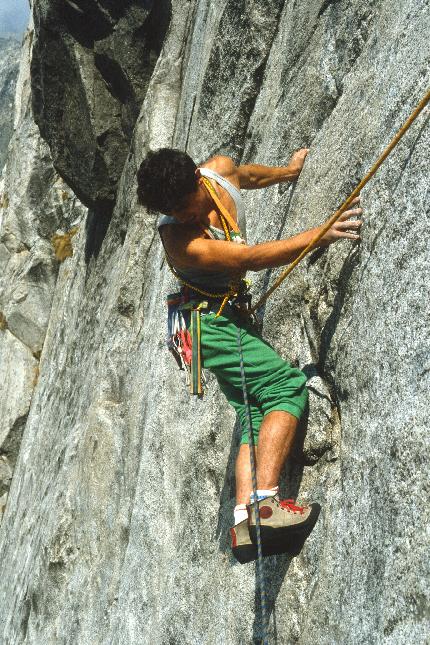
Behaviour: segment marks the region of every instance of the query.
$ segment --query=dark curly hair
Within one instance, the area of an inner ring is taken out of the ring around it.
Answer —
[[[137,190],[138,202],[149,209],[168,214],[172,209],[180,207],[188,195],[196,190],[198,180],[195,174],[197,166],[188,154],[178,149],[168,148],[162,148],[155,151],[150,151],[142,162],[137,172]]]

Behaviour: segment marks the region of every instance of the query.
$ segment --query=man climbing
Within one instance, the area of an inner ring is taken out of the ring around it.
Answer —
[[[257,490],[264,556],[284,552],[296,555],[316,522],[320,508],[318,504],[299,506],[291,500],[280,500],[278,490],[280,473],[292,447],[298,423],[307,403],[306,375],[280,357],[243,314],[243,277],[246,271],[256,271],[283,266],[293,261],[323,227],[313,228],[288,239],[247,246],[237,226],[244,214],[240,189],[256,189],[296,180],[301,172],[308,149],[302,149],[295,153],[287,166],[275,167],[253,164],[236,166],[230,157],[216,155],[198,167],[187,154],[175,149],[164,148],[146,155],[137,173],[139,203],[164,214],[157,223],[168,263],[183,285],[181,296],[172,304],[184,313],[193,310],[199,313],[198,325],[192,329],[193,353],[198,342],[203,366],[215,374],[221,390],[238,414],[242,430],[242,437],[235,468],[236,490],[235,523],[231,530],[233,554],[241,563],[256,559],[255,516],[252,505],[252,489],[246,413],[243,397],[236,333],[240,329],[257,464]],[[319,247],[327,246],[341,239],[359,240],[360,219],[349,219],[362,213],[361,207],[346,211],[318,242]]]

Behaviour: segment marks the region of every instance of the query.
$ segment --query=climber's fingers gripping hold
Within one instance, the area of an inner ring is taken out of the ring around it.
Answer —
[[[352,217],[356,217],[362,214],[363,210],[359,207],[360,198],[358,197],[351,202],[351,205],[359,206],[356,208],[350,209],[344,212],[333,226],[338,233],[338,237],[349,237],[353,239],[360,239],[359,230],[362,224],[362,219],[349,219]]]
[[[362,214],[363,210],[359,207],[346,210],[324,235],[320,241],[320,246],[326,246],[340,239],[345,238],[356,240],[360,240],[359,230],[362,224],[362,219],[349,219],[352,217],[356,217]],[[356,197],[350,204],[356,206],[360,203],[360,197]]]
[[[345,211],[340,217],[338,221],[344,221],[355,215],[357,210],[359,210],[361,214],[362,210],[360,207],[360,196],[354,198],[351,203],[350,206],[354,206],[358,208],[351,209],[351,208]]]

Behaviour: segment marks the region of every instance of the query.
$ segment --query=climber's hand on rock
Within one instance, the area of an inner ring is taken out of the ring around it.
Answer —
[[[297,151],[293,154],[289,163],[288,168],[291,174],[290,181],[296,180],[300,174],[304,164],[305,159],[309,151],[309,148],[302,148]]]
[[[356,240],[360,240],[359,230],[362,224],[362,220],[358,219],[350,220],[351,217],[355,217],[359,215],[364,211],[359,207],[352,209],[346,210],[324,235],[318,244],[321,247],[325,247],[341,239],[346,238]],[[350,204],[356,206],[360,203],[360,198],[358,195]]]

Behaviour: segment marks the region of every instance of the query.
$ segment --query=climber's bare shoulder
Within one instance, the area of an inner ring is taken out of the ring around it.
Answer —
[[[217,155],[212,157],[200,165],[200,167],[208,168],[216,172],[232,183],[238,188],[240,188],[240,184],[238,168],[231,157],[221,155]]]

